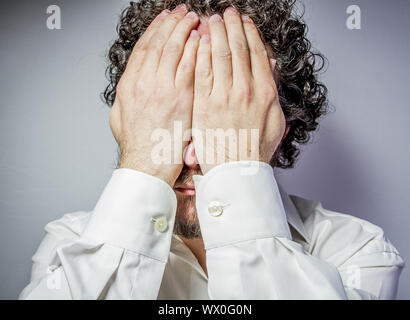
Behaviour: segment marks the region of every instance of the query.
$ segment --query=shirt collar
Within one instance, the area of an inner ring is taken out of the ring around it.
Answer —
[[[304,240],[308,244],[310,239],[309,237],[299,213],[298,210],[293,202],[282,186],[279,183],[278,186],[282,201],[285,211],[287,218],[288,224],[292,226]]]

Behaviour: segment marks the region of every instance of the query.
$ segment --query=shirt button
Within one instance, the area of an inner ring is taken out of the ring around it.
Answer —
[[[224,208],[228,205],[225,205],[218,201],[213,201],[209,203],[208,207],[208,211],[210,215],[214,217],[218,217],[222,215]]]
[[[154,223],[154,227],[157,231],[162,233],[166,232],[168,228],[168,224],[167,220],[165,216],[158,216],[160,217],[152,218],[152,222]]]

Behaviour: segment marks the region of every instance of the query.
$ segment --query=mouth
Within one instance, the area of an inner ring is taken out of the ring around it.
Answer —
[[[174,190],[184,195],[191,196],[195,196],[196,192],[195,193],[195,189],[193,185],[180,185],[182,186],[175,187]]]

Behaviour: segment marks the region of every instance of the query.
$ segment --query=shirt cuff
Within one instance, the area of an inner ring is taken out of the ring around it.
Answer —
[[[177,205],[177,201],[175,193],[169,185],[160,179],[144,173],[129,169],[122,168],[114,171],[112,176],[97,204],[82,236],[87,238],[127,249],[161,261],[167,261],[169,253]]]
[[[263,162],[250,161],[227,162],[210,170],[205,176],[193,176],[196,192],[196,205],[202,234],[206,250],[239,242],[270,237],[284,237],[291,239],[290,231],[278,187],[271,166]]]

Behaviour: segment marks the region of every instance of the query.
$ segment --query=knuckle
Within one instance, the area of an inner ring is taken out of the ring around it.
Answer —
[[[138,79],[135,84],[135,91],[137,94],[145,91],[145,81],[141,80],[143,79]]]
[[[152,96],[158,101],[163,101],[166,103],[170,101],[169,98],[170,96],[171,98],[174,94],[173,86],[172,88],[169,83],[161,82],[159,82],[155,87],[153,90],[153,94]]]
[[[160,98],[164,95],[165,91],[165,89],[162,83],[163,82],[158,83],[153,90],[153,97]]]
[[[265,46],[261,43],[257,43],[259,44],[256,44],[252,47],[250,48],[251,54],[262,57],[267,56],[267,52]]]
[[[226,90],[215,90],[213,93],[213,95],[218,103],[219,107],[224,108],[225,108],[229,107],[231,100],[230,96],[227,92],[226,94]]]
[[[196,74],[195,76],[203,80],[205,79],[209,79],[211,76],[212,75],[211,70],[210,68],[201,68],[196,70]]]
[[[180,21],[180,26],[184,29],[190,29],[193,23],[193,20],[188,18],[185,18]]]
[[[136,47],[135,56],[137,58],[145,56],[145,55],[147,51],[147,45],[144,44],[137,48]]]
[[[139,42],[138,40],[134,47],[134,51],[145,51],[147,46],[146,42],[141,40]]]
[[[203,44],[199,45],[197,52],[199,56],[200,55],[207,56],[211,54],[211,47],[208,43],[208,45],[201,45]]]
[[[181,18],[178,14],[174,13],[172,13],[172,14],[168,16],[168,18],[169,22],[173,25],[177,24]]]
[[[185,15],[186,14],[177,11],[173,12],[170,16],[169,14],[169,17],[172,22],[179,22]]]
[[[121,124],[121,115],[119,107],[117,104],[113,104],[115,105],[111,108],[109,115],[109,124],[112,132],[114,136],[118,143],[122,125]]]
[[[181,51],[181,47],[182,47],[180,43],[175,42],[171,42],[167,44],[165,50],[167,54],[173,54],[171,55],[177,54]]]
[[[130,91],[130,87],[125,74],[120,78],[120,80],[117,85],[116,90],[116,92],[119,97],[119,98],[123,98],[129,95]]]
[[[133,84],[129,94],[128,98],[133,100],[134,102],[141,101],[142,101],[149,98],[153,90],[153,88],[151,84],[151,80],[148,84],[144,79],[138,78]]]
[[[263,101],[268,102],[270,103],[274,101],[277,95],[277,93],[273,85],[269,83],[265,83],[261,85],[260,86],[260,94],[263,100]]]
[[[186,74],[186,73],[190,73],[193,69],[194,67],[193,63],[188,62],[184,62],[180,64],[179,69],[180,72]]]
[[[248,103],[250,100],[253,94],[253,89],[251,85],[248,81],[242,81],[238,86],[238,90],[239,100],[245,103]]]
[[[232,54],[230,50],[226,49],[222,50],[215,50],[214,54],[217,58],[225,60],[227,60],[231,59]]]
[[[235,42],[234,42],[233,46],[237,52],[239,52],[241,54],[248,54],[249,52],[249,48],[246,42],[242,41],[237,41]]]
[[[165,36],[160,34],[158,34],[154,37],[153,42],[153,46],[154,50],[158,50],[162,49],[166,40]]]
[[[230,104],[230,100],[231,100],[229,95],[227,94],[223,94],[225,95],[221,95],[222,106],[224,107],[228,107]]]

